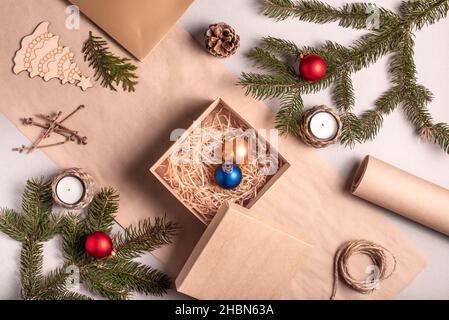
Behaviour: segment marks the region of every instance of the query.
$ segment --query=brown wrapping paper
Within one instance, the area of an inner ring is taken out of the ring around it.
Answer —
[[[147,55],[161,40],[193,2],[195,0],[134,0],[130,1],[116,0],[68,0],[72,3],[78,6],[82,12],[90,18],[95,23],[117,41],[139,60],[143,60]]]
[[[69,144],[44,150],[60,168],[81,167],[92,173],[99,186],[114,186],[121,194],[120,211],[117,220],[123,227],[145,218],[166,215],[168,219],[178,221],[182,229],[174,244],[154,253],[176,275],[204,230],[204,226],[184,207],[147,170],[159,159],[172,143],[168,138],[174,128],[188,128],[216,97],[221,97],[232,106],[256,129],[272,128],[275,116],[264,104],[244,96],[243,90],[235,85],[236,79],[224,66],[196,43],[190,35],[180,28],[174,28],[144,62],[139,64],[140,78],[136,93],[113,92],[98,85],[84,92],[73,86],[63,86],[57,81],[44,82],[41,78],[30,79],[26,73],[15,75],[11,72],[13,56],[23,35],[31,32],[40,21],[50,20],[50,31],[60,36],[60,44],[71,46],[82,71],[88,75],[94,72],[82,63],[81,48],[90,30],[102,34],[100,30],[85,18],[81,19],[81,30],[73,31],[65,28],[65,2],[56,0],[2,0],[0,19],[2,23],[0,54],[0,92],[1,96],[0,109],[28,138],[35,138],[38,130],[20,125],[20,117],[60,110],[66,113],[81,103],[87,106],[80,114],[70,119],[70,127],[89,137],[88,146]],[[311,148],[306,148],[297,138],[280,138],[278,150],[292,166],[270,188],[251,209],[283,225],[287,225],[315,247],[309,262],[285,291],[285,298],[328,299],[331,291],[333,275],[332,270],[333,257],[338,247],[345,241],[362,238],[376,242],[390,249],[398,258],[398,266],[394,276],[382,283],[381,289],[366,297],[342,285],[336,298],[346,299],[392,298],[402,291],[425,267],[426,259],[403,234],[390,223],[377,208],[352,196],[345,188],[345,180]],[[354,261],[352,268],[365,271],[365,261]],[[111,49],[118,54],[126,54],[112,42]],[[3,148],[13,148],[6,140],[1,142]]]
[[[449,236],[449,190],[422,179],[386,163],[371,156],[367,156],[362,162],[356,173],[352,187],[352,193],[361,198],[388,209],[403,216],[440,232]]]

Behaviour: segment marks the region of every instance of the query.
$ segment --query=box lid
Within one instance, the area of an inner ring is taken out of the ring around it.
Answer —
[[[176,287],[178,291],[198,299],[275,299],[281,297],[282,292],[293,278],[300,270],[301,265],[305,262],[312,246],[274,223],[267,221],[263,221],[247,209],[235,204],[226,203],[220,209],[202,236],[176,279]]]

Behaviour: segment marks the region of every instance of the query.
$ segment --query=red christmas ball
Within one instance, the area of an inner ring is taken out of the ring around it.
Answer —
[[[321,79],[325,76],[327,67],[324,59],[317,55],[313,54],[306,54],[301,60],[299,66],[299,73],[305,80],[310,81],[317,81]]]
[[[87,253],[91,256],[99,259],[104,258],[110,256],[113,252],[113,245],[110,236],[106,233],[100,231],[96,231],[89,235],[86,240],[85,245],[85,249]]]

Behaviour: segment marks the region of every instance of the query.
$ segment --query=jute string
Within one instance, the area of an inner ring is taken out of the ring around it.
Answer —
[[[380,282],[392,276],[396,268],[397,262],[395,256],[386,248],[373,242],[365,240],[353,240],[342,245],[336,253],[334,260],[334,278],[332,294],[330,298],[332,300],[335,298],[339,279],[343,280],[348,286],[360,293],[365,294],[369,294],[375,290]],[[374,281],[362,280],[355,279],[349,272],[349,261],[352,255],[362,254],[368,256],[374,265],[378,268],[378,272]],[[388,254],[393,259],[393,266],[390,272],[388,272]]]

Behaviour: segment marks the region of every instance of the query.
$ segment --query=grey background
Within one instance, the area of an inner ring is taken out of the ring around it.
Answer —
[[[241,37],[242,45],[236,55],[221,62],[237,76],[243,71],[254,70],[251,62],[246,57],[247,52],[256,45],[261,38],[268,35],[289,39],[304,45],[318,45],[326,40],[334,40],[346,45],[365,32],[339,28],[337,24],[318,25],[290,20],[276,23],[259,14],[261,0],[197,0],[179,23],[201,42],[202,34],[209,24],[224,21],[234,26]],[[346,149],[340,146],[334,146],[319,151],[344,177],[348,176],[355,163],[367,154],[371,154],[392,164],[449,189],[449,156],[437,147],[419,140],[401,110],[398,109],[385,119],[383,127],[375,141],[359,146],[352,150]],[[429,258],[431,262],[419,276],[398,298],[402,299],[449,299],[449,276],[446,269],[449,264],[449,238],[384,210],[384,214],[396,224]],[[26,178],[54,175],[58,170],[52,161],[39,151],[27,156],[11,152],[11,148],[29,142],[0,112],[0,206],[20,209],[20,198]],[[435,94],[435,99],[430,106],[430,110],[436,121],[449,122],[449,92],[446,78],[449,73],[449,42],[447,35],[449,28],[449,18],[416,33],[415,57],[419,74],[418,81],[425,85]],[[388,56],[373,66],[356,74],[353,79],[356,95],[356,104],[358,112],[371,108],[375,99],[390,86],[387,73]],[[20,245],[0,233],[0,299],[16,299],[20,297],[20,288],[18,268]],[[45,244],[44,273],[58,266],[62,260],[59,250],[59,239],[55,239]],[[310,95],[304,98],[306,107],[321,104],[332,105],[329,90]],[[395,10],[400,5],[400,0],[377,0],[375,4]],[[148,254],[142,258],[146,263],[163,268],[155,258]],[[165,298],[186,298],[171,291]],[[351,1],[329,0],[329,4],[339,5]],[[268,101],[269,108],[276,109],[276,101]],[[153,298],[137,296],[134,298]]]

